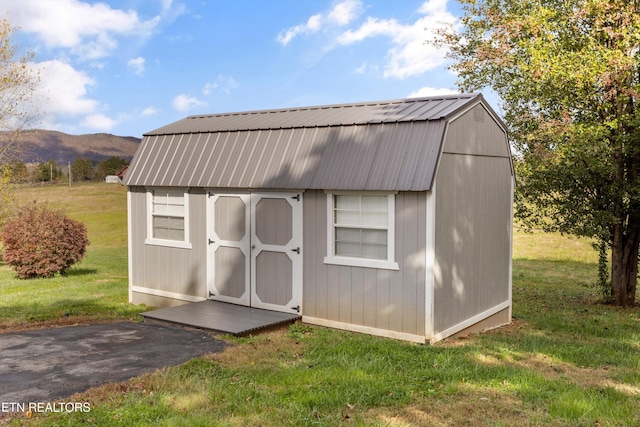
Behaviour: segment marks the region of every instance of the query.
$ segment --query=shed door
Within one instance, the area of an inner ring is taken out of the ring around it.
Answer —
[[[208,286],[209,298],[258,308],[289,312],[299,311],[301,299],[302,273],[302,197],[296,193],[255,193],[239,194],[217,193],[209,195],[208,210],[209,235],[208,266]]]

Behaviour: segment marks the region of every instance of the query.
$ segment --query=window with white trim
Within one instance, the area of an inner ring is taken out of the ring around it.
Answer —
[[[188,190],[171,188],[153,188],[147,190],[148,210],[149,214],[148,219],[148,230],[146,243],[166,246],[191,247],[189,243],[188,222]]]
[[[395,198],[394,194],[366,193],[327,193],[328,215],[327,256],[324,263],[391,269],[399,269],[394,259],[394,242]]]

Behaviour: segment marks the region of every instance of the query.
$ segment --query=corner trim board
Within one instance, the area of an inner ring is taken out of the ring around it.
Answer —
[[[445,330],[435,334],[431,337],[430,341],[432,344],[446,338],[471,326],[501,311],[511,307],[511,301],[508,300],[495,306],[464,321]]]

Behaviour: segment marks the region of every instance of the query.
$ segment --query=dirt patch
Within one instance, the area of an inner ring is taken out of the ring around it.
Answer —
[[[126,319],[118,320],[111,319],[103,320],[96,320],[96,318],[91,316],[70,316],[46,321],[23,323],[0,323],[0,334],[52,328],[93,324],[118,323],[125,322],[129,322],[133,319],[125,320]]]

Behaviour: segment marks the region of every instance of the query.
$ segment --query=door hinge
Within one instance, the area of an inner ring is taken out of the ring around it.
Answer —
[[[291,249],[291,251],[296,252],[298,254],[300,254],[301,250],[300,251],[300,247],[296,247],[298,248]]]
[[[208,239],[208,244],[210,245],[214,243],[215,243],[215,241],[210,239]]]
[[[213,292],[209,291],[208,292],[209,298],[214,297],[215,295]]]
[[[295,195],[297,196],[293,196],[290,198],[297,200],[295,201],[300,201],[301,197],[300,194]]]
[[[293,310],[294,310],[299,313],[300,311],[300,307],[299,305],[294,307],[289,307]]]
[[[216,194],[212,192],[207,192],[208,199],[209,198],[210,198],[214,196]]]

